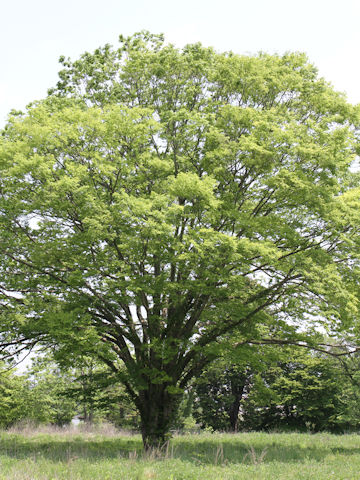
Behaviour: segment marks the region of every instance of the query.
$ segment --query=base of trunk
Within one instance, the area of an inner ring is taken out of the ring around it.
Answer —
[[[171,437],[170,431],[174,423],[178,408],[181,399],[181,395],[172,395],[167,392],[165,388],[163,390],[159,389],[153,397],[153,398],[149,395],[149,391],[145,392],[148,394],[146,400],[140,409],[141,423],[141,430],[144,448],[145,450],[154,449],[160,449],[164,448]],[[151,389],[153,394],[155,389]]]

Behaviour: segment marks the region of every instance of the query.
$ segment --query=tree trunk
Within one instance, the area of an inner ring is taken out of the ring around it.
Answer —
[[[242,394],[236,396],[234,400],[229,409],[229,411],[230,427],[231,431],[236,433],[238,430],[238,419],[240,404],[242,396]]]
[[[176,394],[169,394],[165,385],[160,384],[150,384],[147,390],[142,391],[139,395],[139,400],[138,405],[141,421],[141,430],[144,448],[146,450],[153,448],[163,448],[170,437],[170,431],[176,416],[180,400],[182,395]]]
[[[240,405],[242,397],[243,397],[247,380],[247,374],[243,375],[235,373],[230,382],[231,386],[231,390],[233,398],[233,401],[229,408],[229,413],[230,427],[232,432],[238,432],[238,421]]]

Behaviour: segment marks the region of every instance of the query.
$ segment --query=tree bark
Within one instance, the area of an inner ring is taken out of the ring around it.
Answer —
[[[138,408],[140,412],[141,426],[141,432],[145,451],[153,448],[163,448],[171,435],[170,431],[176,416],[181,395],[177,394],[169,394],[165,385],[161,384],[150,384],[147,390],[140,392],[138,402]]]
[[[233,398],[233,401],[229,408],[229,413],[230,427],[232,432],[238,432],[238,421],[240,405],[245,389],[246,384],[247,380],[247,375],[243,375],[235,374],[231,379],[230,383],[231,385],[231,390]]]

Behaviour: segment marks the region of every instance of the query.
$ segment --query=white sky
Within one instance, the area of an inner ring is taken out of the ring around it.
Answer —
[[[1,9],[0,22],[0,127],[4,125],[7,114],[12,108],[21,109],[29,102],[46,96],[47,89],[56,84],[59,67],[58,58],[63,55],[76,59],[84,51],[91,51],[107,42],[116,45],[119,34],[129,35],[144,28],[154,33],[165,33],[167,40],[181,46],[187,43],[199,41],[220,51],[229,50],[239,53],[255,53],[260,50],[272,53],[282,53],[289,50],[305,51],[324,77],[338,90],[346,92],[350,101],[354,103],[360,102],[360,60],[359,56],[360,40],[360,0],[176,0],[85,0],[0,0]]]

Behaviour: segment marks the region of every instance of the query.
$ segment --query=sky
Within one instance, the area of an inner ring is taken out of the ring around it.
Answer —
[[[231,50],[240,54],[254,54],[261,50],[270,53],[283,53],[287,51],[299,51],[306,52],[311,62],[317,66],[320,74],[338,90],[346,93],[350,102],[360,104],[360,27],[360,0],[180,0],[176,2],[169,0],[65,0],[58,2],[52,0],[2,0],[0,22],[0,128],[4,126],[7,115],[11,109],[23,109],[28,103],[45,97],[48,89],[56,84],[60,54],[76,60],[82,52],[94,50],[105,43],[116,45],[120,34],[129,35],[142,30],[148,30],[153,33],[164,33],[166,40],[180,47],[187,43],[200,42],[219,51]]]

